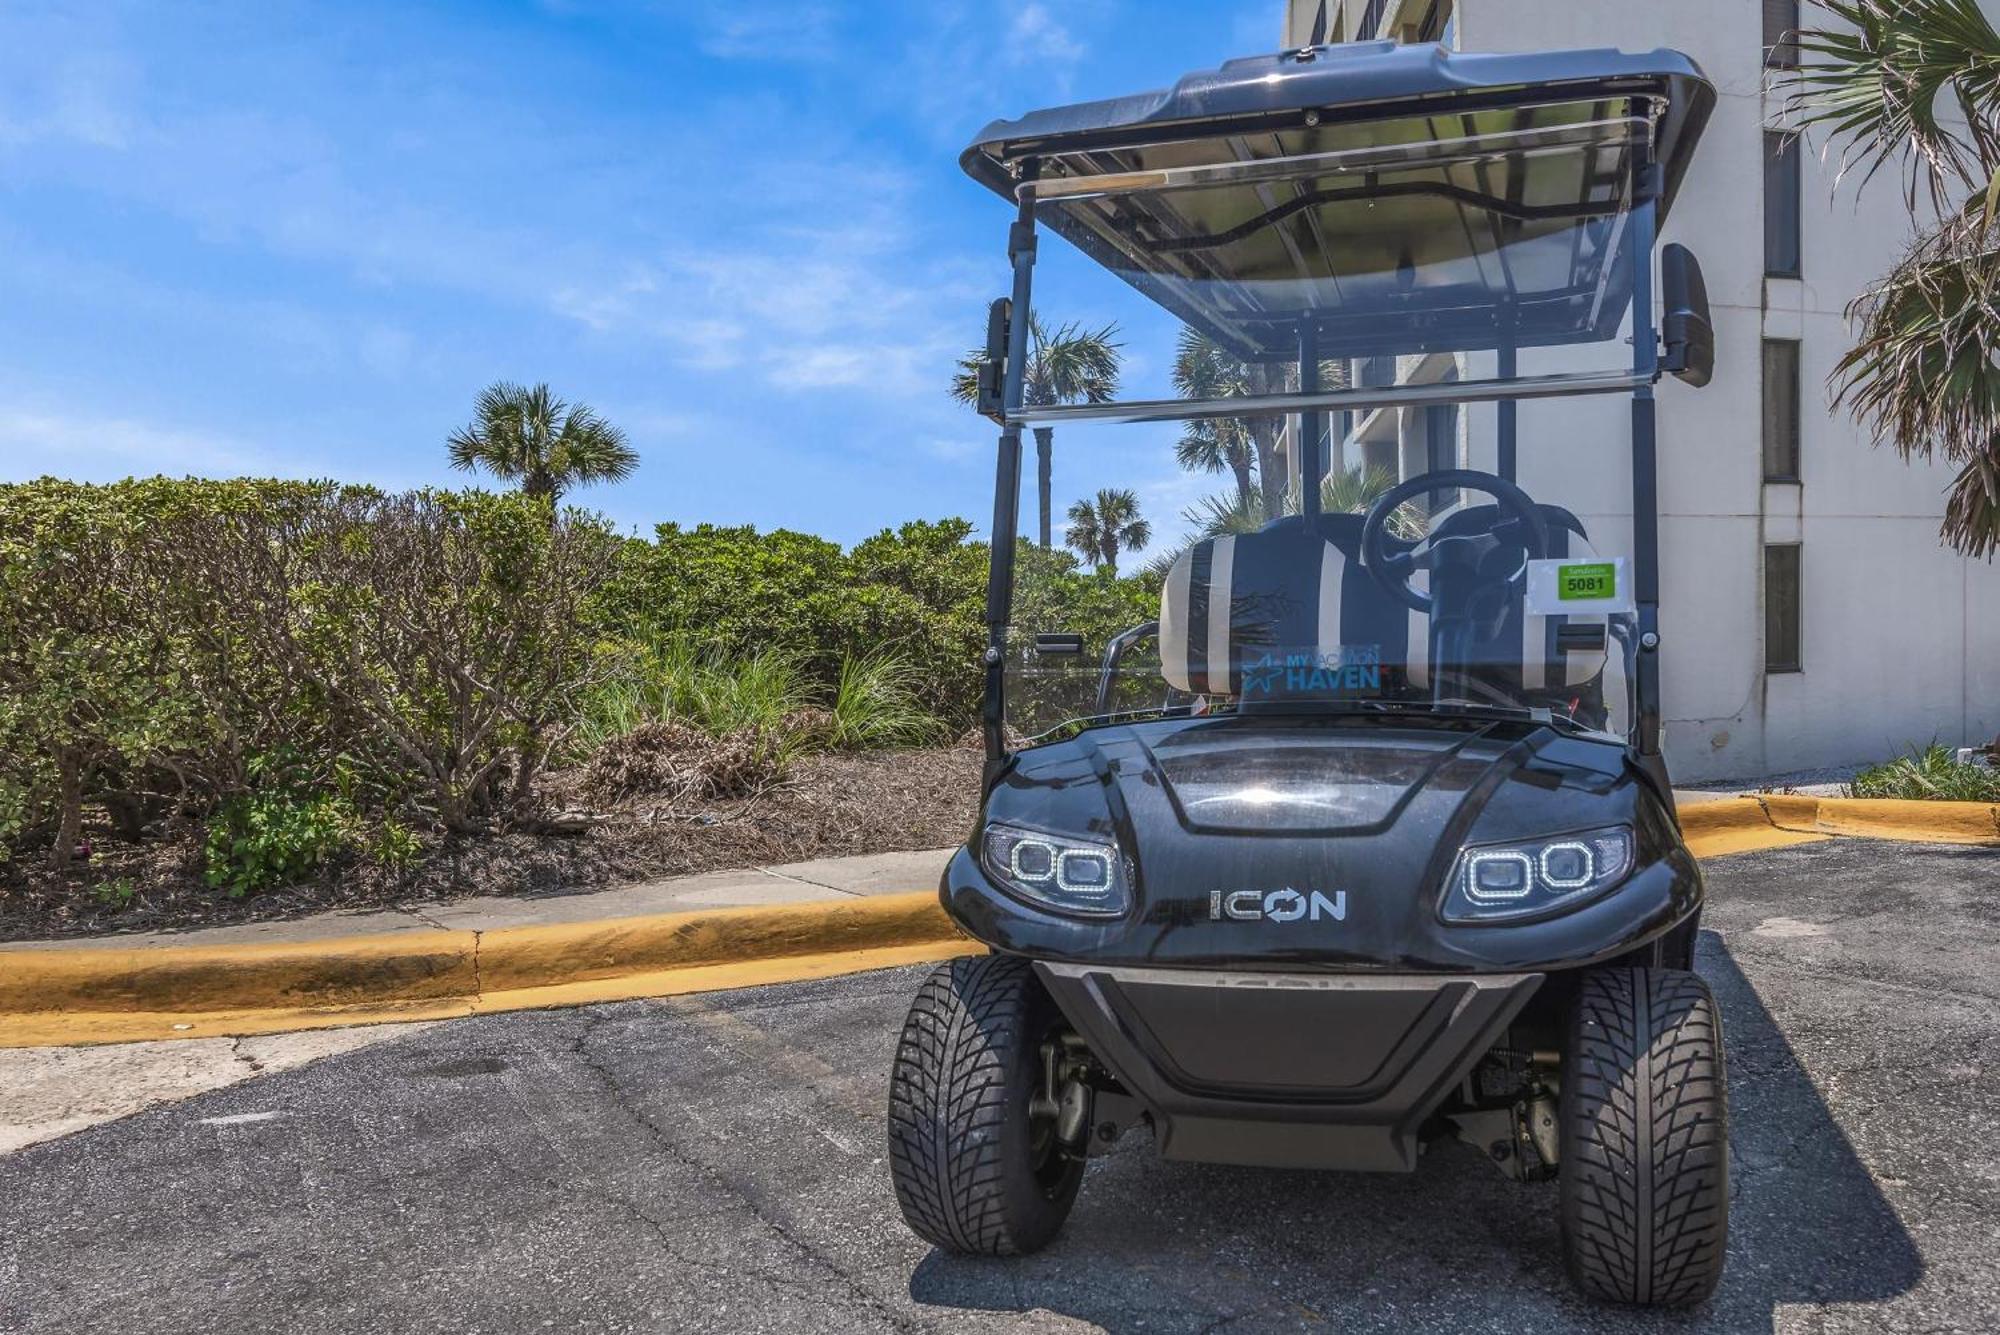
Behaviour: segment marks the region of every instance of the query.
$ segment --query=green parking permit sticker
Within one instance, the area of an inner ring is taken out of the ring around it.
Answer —
[[[1557,596],[1560,601],[1597,601],[1616,598],[1616,566],[1610,562],[1563,564],[1557,571]]]

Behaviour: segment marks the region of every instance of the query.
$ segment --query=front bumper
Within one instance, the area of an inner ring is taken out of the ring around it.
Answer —
[[[1214,972],[1037,961],[1035,967],[1061,1009],[1095,1054],[1152,1117],[1162,1152],[1171,1159],[1275,1167],[1410,1171],[1416,1164],[1418,1128],[1502,1034],[1545,977],[1539,973],[1449,976]]]

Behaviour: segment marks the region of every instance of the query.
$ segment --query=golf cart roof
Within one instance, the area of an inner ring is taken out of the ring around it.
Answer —
[[[970,175],[1010,199],[1033,199],[1037,218],[1153,299],[1248,358],[1296,358],[1302,325],[1311,324],[1323,355],[1573,343],[1613,337],[1630,298],[1627,232],[1632,154],[1643,148],[1662,169],[1657,211],[1665,214],[1715,97],[1697,66],[1680,52],[1593,50],[1520,54],[1459,54],[1439,46],[1374,42],[1324,46],[1228,62],[1217,70],[1185,76],[1170,90],[1055,108],[988,125],[960,158]]]

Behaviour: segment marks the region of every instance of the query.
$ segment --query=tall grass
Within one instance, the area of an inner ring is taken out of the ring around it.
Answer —
[[[626,648],[626,664],[588,701],[574,737],[574,751],[583,756],[647,723],[679,721],[718,737],[755,732],[786,762],[803,753],[831,748],[856,751],[920,745],[936,740],[942,727],[919,703],[920,675],[914,666],[885,652],[843,659],[832,687],[816,686],[806,664],[796,656],[772,649],[734,658],[677,637]]]
[[[1951,750],[1935,741],[1925,748],[1912,748],[1909,755],[1858,771],[1849,788],[1854,797],[2000,802],[2000,768],[1959,763]]]
[[[941,723],[919,704],[920,675],[912,664],[884,653],[843,660],[830,708],[832,718],[829,742],[838,749],[867,750],[924,745],[940,738]]]

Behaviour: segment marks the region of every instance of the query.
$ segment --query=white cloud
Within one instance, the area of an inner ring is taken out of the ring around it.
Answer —
[[[759,4],[744,0],[725,0],[707,5],[699,17],[701,50],[717,59],[740,59],[816,61],[831,57],[836,37],[834,12],[829,6],[817,4]]]
[[[1020,65],[1035,62],[1050,62],[1063,65],[1071,65],[1081,60],[1086,51],[1084,45],[1074,37],[1061,21],[1052,16],[1045,4],[1032,0],[1017,11],[1008,32],[1004,53],[1010,63]]]
[[[303,477],[325,473],[294,453],[281,457],[220,436],[130,419],[47,413],[0,412],[0,454],[7,476],[20,479],[48,474],[84,480],[107,480],[130,475],[281,476]]]
[[[966,132],[988,119],[983,109],[1018,105],[1025,90],[1031,89],[1037,103],[1061,100],[1069,94],[1076,69],[1090,49],[1075,32],[1105,12],[1101,0],[1066,0],[1059,6],[1031,0],[1018,9],[958,0],[929,0],[913,27],[895,86],[919,123],[929,125],[940,142],[961,143]]]

